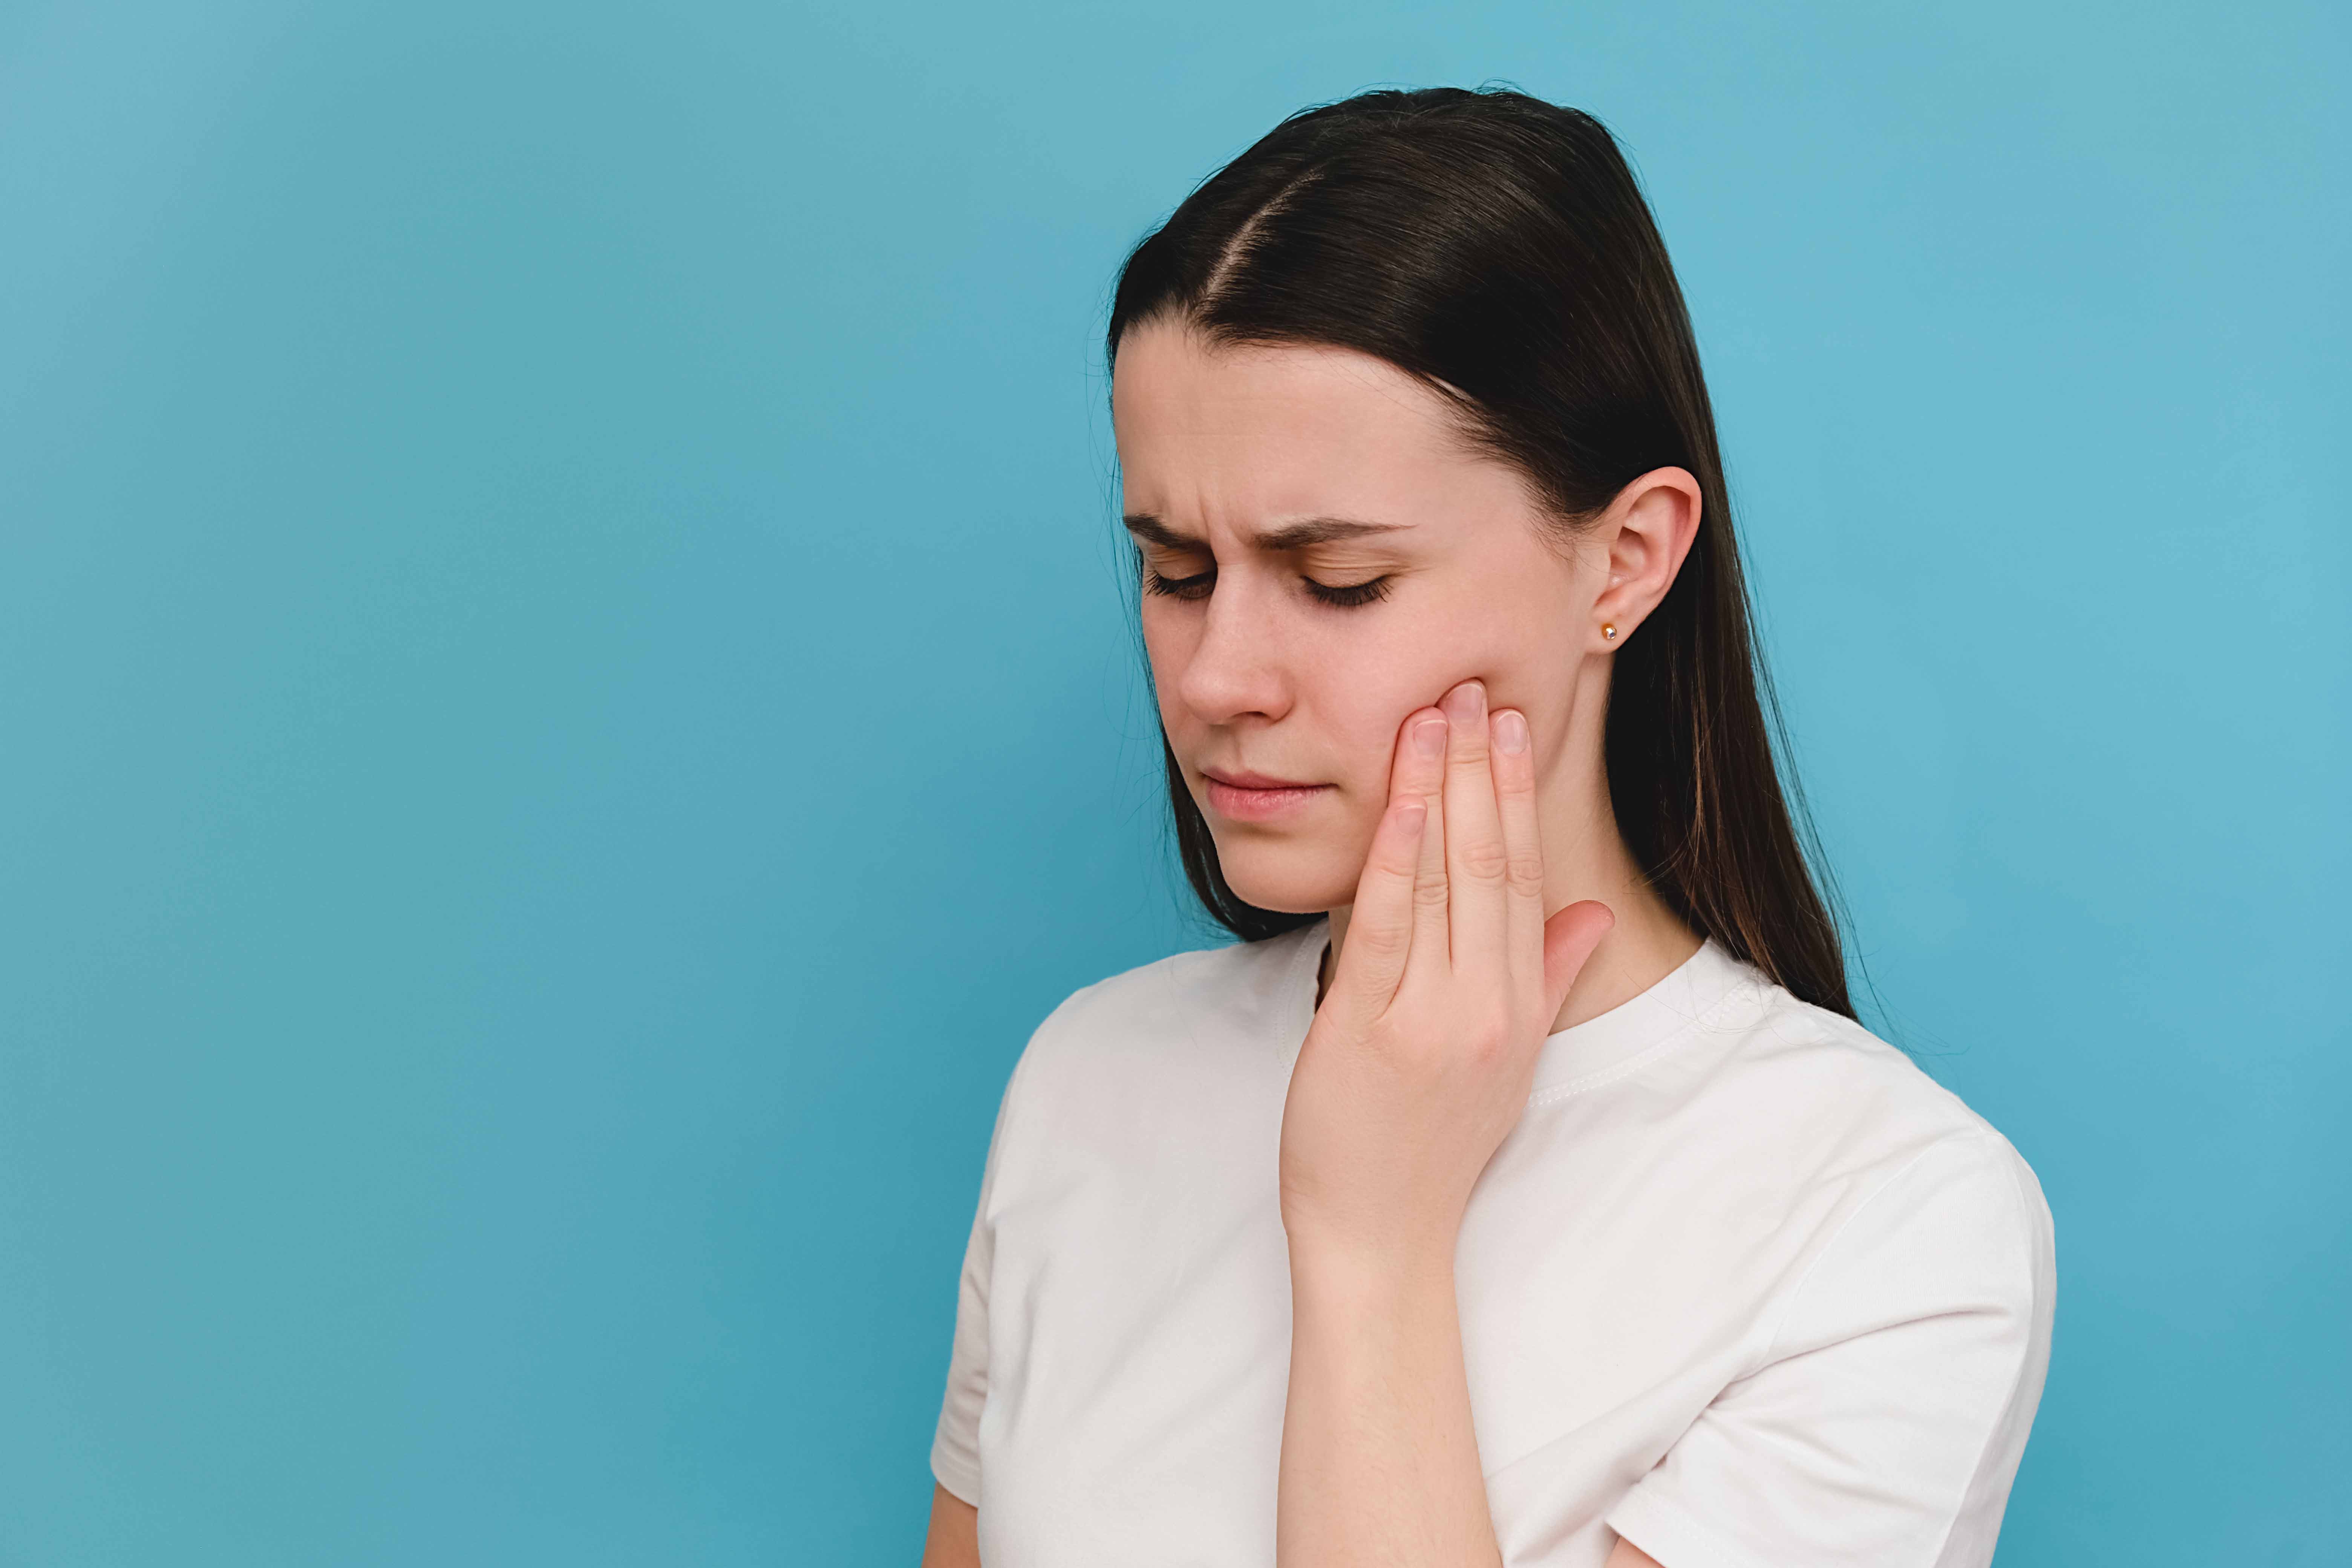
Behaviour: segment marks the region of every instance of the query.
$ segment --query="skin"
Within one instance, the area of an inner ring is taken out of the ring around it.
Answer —
[[[1441,395],[1386,363],[1340,348],[1217,346],[1181,322],[1141,324],[1122,342],[1112,390],[1126,514],[1144,559],[1143,628],[1163,725],[1236,893],[1265,909],[1329,913],[1332,935],[1317,1013],[1292,1077],[1282,1131],[1280,1189],[1292,1270],[1294,1327],[1278,1496],[1276,1556],[1281,1566],[1498,1563],[1471,1416],[1453,1277],[1454,1242],[1475,1179],[1522,1111],[1543,1037],[1633,999],[1690,957],[1701,943],[1644,886],[1611,814],[1601,756],[1611,662],[1670,587],[1699,524],[1699,486],[1679,468],[1643,474],[1566,538],[1518,470],[1475,447]],[[977,1563],[976,1510],[935,1488],[926,1568]],[[1620,1539],[1605,1568],[1659,1568],[1654,1559]]]

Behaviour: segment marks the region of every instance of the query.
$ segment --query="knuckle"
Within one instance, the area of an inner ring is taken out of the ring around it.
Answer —
[[[1544,874],[1543,861],[1538,854],[1523,850],[1510,854],[1508,858],[1507,876],[1512,886],[1522,890],[1541,889]]]
[[[1495,1062],[1507,1055],[1511,1038],[1507,1018],[1496,1015],[1480,1017],[1465,1028],[1462,1049],[1472,1058],[1483,1064]]]
[[[1428,879],[1417,881],[1413,892],[1413,902],[1422,909],[1442,908],[1448,903],[1449,890],[1446,882],[1441,879]]]
[[[1507,847],[1497,840],[1475,840],[1465,844],[1461,850],[1461,869],[1465,876],[1481,883],[1491,883],[1502,879],[1509,867],[1511,857]]]

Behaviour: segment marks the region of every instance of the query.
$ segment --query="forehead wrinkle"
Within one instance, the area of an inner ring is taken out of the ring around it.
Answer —
[[[1331,516],[1317,516],[1255,531],[1244,531],[1244,539],[1253,549],[1268,553],[1289,552],[1325,543],[1408,531],[1411,524],[1389,523]],[[1140,541],[1171,549],[1196,548],[1203,542],[1171,527],[1162,519],[1150,512],[1126,513],[1121,520],[1128,531]]]

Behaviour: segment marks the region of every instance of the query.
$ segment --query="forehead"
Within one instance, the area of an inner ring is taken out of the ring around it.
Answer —
[[[1473,447],[1441,395],[1382,360],[1350,350],[1318,345],[1218,346],[1190,328],[1161,322],[1138,328],[1120,344],[1111,395],[1127,508],[1174,515],[1229,516],[1234,521],[1296,515],[1366,516],[1418,523],[1524,500],[1517,471]]]

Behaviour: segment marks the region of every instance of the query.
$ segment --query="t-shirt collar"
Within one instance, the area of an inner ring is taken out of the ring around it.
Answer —
[[[1531,1089],[1536,1093],[1570,1094],[1596,1086],[1654,1050],[1664,1048],[1705,1026],[1736,994],[1750,989],[1763,978],[1709,937],[1691,957],[1650,987],[1611,1010],[1549,1036],[1542,1045]]]
[[[1648,989],[1601,1015],[1549,1035],[1541,1046],[1532,1092],[1574,1093],[1593,1087],[1638,1058],[1698,1029],[1737,993],[1760,985],[1763,977],[1709,938],[1691,957]],[[1295,945],[1287,963],[1283,1044],[1286,1057],[1294,1062],[1314,1015],[1318,971],[1330,935],[1328,915],[1288,936]]]

